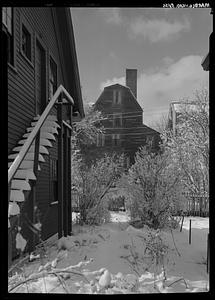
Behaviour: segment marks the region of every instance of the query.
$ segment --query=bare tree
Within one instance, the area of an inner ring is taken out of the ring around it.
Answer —
[[[130,168],[128,174],[123,176],[119,185],[127,192],[127,202],[126,206],[130,208],[131,216],[132,218],[138,217],[146,224],[156,229],[168,224],[168,217],[182,208],[183,204],[183,197],[182,192],[183,190],[180,175],[175,167],[171,162],[171,158],[168,153],[157,154],[157,155],[146,151],[146,147],[137,152],[134,165]]]
[[[161,133],[162,133],[167,129],[168,121],[168,115],[167,113],[163,113],[158,120],[153,122],[151,125],[155,130]]]
[[[182,101],[180,107],[180,112],[177,118],[176,135],[173,135],[171,131],[166,131],[163,135],[163,140],[166,151],[172,155],[172,163],[178,166],[180,171],[183,175],[183,179],[188,191],[196,193],[209,192],[209,102],[208,91],[206,88],[196,92],[192,102],[187,100]]]

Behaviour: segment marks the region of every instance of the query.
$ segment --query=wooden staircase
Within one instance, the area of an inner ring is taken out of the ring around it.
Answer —
[[[10,196],[9,200],[8,215],[8,228],[10,228],[10,217],[15,216],[20,214],[20,204],[25,201],[25,196],[24,191],[31,191],[31,186],[28,180],[35,180],[37,179],[34,173],[35,146],[35,139],[34,141],[28,150],[22,162],[18,168],[11,182]],[[52,147],[52,143],[49,141],[56,141],[55,136],[58,132],[59,125],[57,122],[57,117],[53,115],[48,115],[40,130],[39,156],[38,157],[38,170],[40,171],[41,169],[39,164],[45,162],[43,155],[48,155],[49,153],[47,148]],[[18,142],[18,146],[14,147],[12,151],[13,153],[8,156],[8,169],[12,164],[17,157],[23,145],[34,128],[39,120],[40,116],[36,116],[31,123],[31,127],[28,127],[22,139]]]

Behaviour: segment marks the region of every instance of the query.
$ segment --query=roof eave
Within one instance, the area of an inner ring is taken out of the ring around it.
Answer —
[[[72,66],[72,70],[74,75],[74,81],[76,100],[76,104],[74,108],[79,111],[81,117],[83,118],[85,114],[84,113],[83,102],[81,88],[79,73],[78,63],[77,58],[75,43],[74,32],[72,22],[72,17],[70,12],[70,8],[66,7],[62,7],[59,9],[60,8],[55,8],[56,14],[60,13],[59,14],[59,17],[63,10],[64,11],[65,21],[66,21],[65,26],[66,26],[68,31],[67,35],[69,43],[70,44],[66,44],[67,50],[68,55],[71,57]],[[66,68],[68,69],[67,73],[70,74],[71,70],[67,68],[71,67],[69,62],[67,65],[66,63]],[[62,39],[62,44],[64,41],[64,39]]]

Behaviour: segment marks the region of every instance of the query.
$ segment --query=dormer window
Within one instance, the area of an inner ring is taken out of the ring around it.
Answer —
[[[113,93],[113,104],[121,104],[121,91],[119,90],[114,90]]]

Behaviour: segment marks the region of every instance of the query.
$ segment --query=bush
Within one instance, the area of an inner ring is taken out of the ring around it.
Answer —
[[[101,159],[97,160],[95,164],[87,168],[84,164],[80,170],[80,178],[78,190],[79,200],[80,215],[80,219],[81,223],[96,224],[100,224],[110,219],[108,209],[108,199],[107,195],[112,186],[118,179],[123,171],[123,157],[121,156],[114,155],[110,157],[106,156]]]
[[[145,148],[142,148],[136,155],[134,164],[130,169],[127,175],[124,175],[119,185],[127,192],[126,205],[130,212],[131,219],[139,218],[142,222],[150,227],[156,229],[171,226],[170,217],[178,210],[183,208],[184,204],[183,191],[183,187],[180,175],[174,167],[169,156],[165,153],[155,155],[147,152]]]
[[[104,223],[106,223],[110,221],[110,213],[105,204],[101,203],[101,204],[96,207],[96,206],[93,207],[86,210],[86,216],[85,223],[91,225],[100,225]]]

